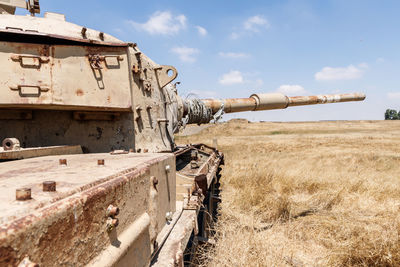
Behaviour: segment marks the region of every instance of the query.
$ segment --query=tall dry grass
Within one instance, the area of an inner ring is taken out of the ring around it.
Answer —
[[[222,200],[219,220],[216,227],[216,245],[211,249],[206,249],[203,254],[204,265],[214,266],[400,266],[400,122],[392,121],[330,122],[300,123],[249,123],[237,121],[212,126],[193,136],[177,137],[178,143],[192,143],[203,142],[211,145],[214,137],[218,138],[219,149],[224,152],[226,165],[223,169],[222,188]]]

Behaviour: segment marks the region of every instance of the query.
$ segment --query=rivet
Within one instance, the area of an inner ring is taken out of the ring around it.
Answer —
[[[169,174],[171,167],[170,169],[170,165],[166,165],[165,169],[167,173],[168,172]]]
[[[67,165],[67,159],[59,159],[59,165]]]
[[[103,159],[98,159],[97,164],[100,165],[105,165],[105,160]]]
[[[56,182],[54,181],[47,181],[43,182],[43,191],[46,192],[55,192],[56,190]]]
[[[118,215],[119,213],[119,208],[115,206],[111,205],[109,205],[107,209],[106,215],[110,217],[113,217]]]
[[[166,215],[166,219],[168,222],[172,221],[173,213],[171,212],[167,212]]]
[[[106,227],[108,232],[111,232],[114,228],[118,226],[119,222],[120,221],[116,218],[112,218],[110,216],[107,220]]]
[[[20,189],[16,189],[16,200],[23,201],[31,199],[31,188],[18,188]]]

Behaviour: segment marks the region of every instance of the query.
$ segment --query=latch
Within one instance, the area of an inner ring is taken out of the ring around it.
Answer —
[[[98,55],[88,55],[89,62],[92,68],[95,69],[102,69],[101,62],[105,62],[106,67],[109,68],[119,68],[120,66],[120,61],[123,61],[123,57],[119,55],[106,56]]]
[[[39,97],[41,93],[42,92],[46,92],[50,90],[48,87],[39,86],[31,85],[18,85],[16,86],[10,86],[10,89],[15,91],[19,91],[19,95],[22,97]]]
[[[40,68],[42,63],[47,63],[50,61],[49,57],[42,56],[26,55],[12,55],[11,58],[14,61],[20,62],[20,64],[22,67],[29,68]]]

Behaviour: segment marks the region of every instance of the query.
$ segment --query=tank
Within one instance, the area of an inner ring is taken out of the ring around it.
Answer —
[[[105,33],[67,22],[64,15],[46,12],[44,17],[34,17],[41,10],[37,0],[0,0],[0,133],[2,143],[0,150],[0,266],[184,266],[196,252],[196,245],[209,242],[210,228],[217,216],[216,207],[221,200],[218,194],[224,157],[222,152],[203,144],[175,145],[174,134],[188,124],[200,124],[218,120],[225,113],[279,109],[293,106],[363,100],[366,95],[360,94],[290,97],[279,94],[254,94],[244,99],[183,99],[178,95],[175,80],[179,72],[172,66],[157,64],[144,54],[135,43],[127,43]],[[14,16],[16,6],[28,9],[32,16]]]

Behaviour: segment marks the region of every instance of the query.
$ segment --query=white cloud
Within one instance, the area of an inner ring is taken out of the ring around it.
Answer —
[[[230,34],[230,39],[235,40],[236,40],[245,35],[248,35],[252,33],[256,33],[259,32],[264,29],[268,29],[270,26],[270,24],[267,19],[266,20],[263,16],[257,15],[250,17],[244,21],[242,27],[235,29],[235,31]]]
[[[240,84],[244,82],[244,80],[243,76],[241,72],[236,70],[234,70],[227,73],[222,75],[223,76],[219,79],[219,83],[223,85],[227,85]]]
[[[279,92],[286,95],[303,95],[307,93],[307,92],[302,86],[298,85],[281,85],[278,89],[277,87],[277,92]]]
[[[226,52],[219,52],[218,54],[220,57],[236,59],[241,59],[250,57],[250,55],[245,53]]]
[[[183,47],[175,47],[171,49],[171,53],[172,52],[177,55],[178,55],[179,59],[184,62],[195,62],[196,60],[196,55],[201,51],[197,50],[199,49],[182,46]]]
[[[315,74],[315,79],[318,81],[322,81],[343,80],[349,80],[361,78],[364,72],[364,69],[368,67],[367,63],[362,63],[357,67],[353,65],[349,65],[348,67],[339,67],[335,68],[331,67],[325,67],[320,71]]]
[[[368,67],[368,64],[364,62],[359,64],[358,63],[358,67],[365,69],[369,68]]]
[[[206,36],[208,33],[206,29],[200,26],[196,26],[197,31],[198,29],[198,34],[201,36]]]
[[[379,63],[384,63],[385,61],[385,59],[381,57],[380,57],[376,59],[376,62]]]
[[[400,99],[400,92],[389,92],[387,95],[388,98],[391,99]]]
[[[134,28],[140,31],[144,31],[150,34],[154,35],[158,34],[165,35],[173,35],[186,28],[186,18],[183,14],[174,16],[171,12],[167,11],[158,11],[151,15],[148,21],[144,23],[139,23],[132,21],[128,21]]]
[[[233,32],[232,34],[231,32],[230,38],[233,40],[235,40],[239,38],[240,36],[240,34],[235,32]]]
[[[261,16],[257,15],[247,19],[244,23],[244,29],[248,31],[259,32],[260,30],[260,29],[264,28],[266,29],[270,27],[270,25],[268,21],[264,18]]]

